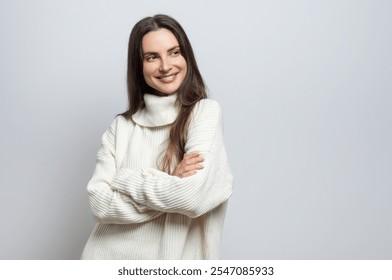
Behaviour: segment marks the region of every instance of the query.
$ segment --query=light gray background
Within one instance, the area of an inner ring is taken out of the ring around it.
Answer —
[[[128,37],[133,25],[141,18],[158,13],[166,13],[178,19],[187,32],[193,45],[200,68],[209,88],[211,97],[219,101],[224,110],[225,140],[235,182],[235,192],[230,201],[222,243],[222,259],[392,259],[392,83],[392,36],[391,1],[330,0],[326,1],[124,1],[71,0],[63,1],[11,1],[0,0],[0,48],[1,136],[0,259],[77,259],[94,225],[90,212],[85,187],[92,174],[101,136],[116,115],[126,109],[125,75]]]

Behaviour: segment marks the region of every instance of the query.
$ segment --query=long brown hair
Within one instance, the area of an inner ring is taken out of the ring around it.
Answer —
[[[159,14],[152,17],[147,17],[139,21],[133,28],[130,35],[128,50],[127,81],[128,99],[128,110],[121,115],[128,119],[138,110],[144,108],[143,94],[151,91],[151,89],[146,83],[143,76],[143,57],[142,42],[143,36],[149,32],[164,28],[170,30],[174,35],[179,43],[181,53],[187,64],[187,72],[183,82],[178,90],[177,101],[180,107],[179,113],[177,118],[171,127],[170,134],[168,141],[168,146],[160,164],[160,168],[170,174],[178,163],[182,160],[185,152],[186,136],[192,110],[198,101],[207,97],[204,82],[198,68],[191,44],[182,26],[174,19],[166,15]]]

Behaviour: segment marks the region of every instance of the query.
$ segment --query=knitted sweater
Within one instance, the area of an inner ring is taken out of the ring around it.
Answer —
[[[179,113],[175,94],[166,97],[144,94],[145,108],[132,115],[132,120],[128,120],[121,116],[116,117],[109,128],[102,137],[102,144],[97,156],[96,168],[87,188],[92,213],[97,223],[82,253],[81,259],[219,259],[220,241],[228,197],[232,194],[233,181],[227,160],[222,138],[222,119],[220,107],[216,101],[205,99],[198,102],[192,112],[185,148],[186,152],[199,151],[204,158],[204,168],[190,177],[180,178],[158,170],[159,160],[167,147],[170,128]]]

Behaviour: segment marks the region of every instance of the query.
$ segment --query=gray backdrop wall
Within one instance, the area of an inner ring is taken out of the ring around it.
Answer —
[[[387,0],[269,1],[114,1],[92,0],[44,1],[0,0],[0,50],[1,136],[0,259],[77,259],[94,225],[90,212],[85,187],[92,174],[101,136],[116,115],[126,109],[125,77],[128,35],[133,25],[143,17],[164,12],[178,19],[188,33],[212,98],[219,100],[224,111],[225,139],[235,181],[235,192],[230,201],[222,243],[222,259],[392,259],[392,85],[391,81],[392,65],[392,2]]]

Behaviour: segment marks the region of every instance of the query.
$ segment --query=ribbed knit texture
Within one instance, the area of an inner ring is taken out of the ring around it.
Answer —
[[[171,125],[175,120],[178,113],[175,94],[164,98],[145,93],[144,98],[146,107],[134,114],[131,121],[119,115],[102,137],[102,144],[97,156],[97,164],[92,178],[87,187],[92,214],[98,222],[83,251],[81,259],[219,259],[220,240],[228,199],[232,192],[233,180],[228,164],[222,137],[222,117],[220,107],[216,101],[207,99],[198,102],[192,114],[187,136],[186,152],[199,151],[204,158],[204,169],[200,170],[194,175],[184,178],[173,176],[159,170],[158,164],[166,148]]]

